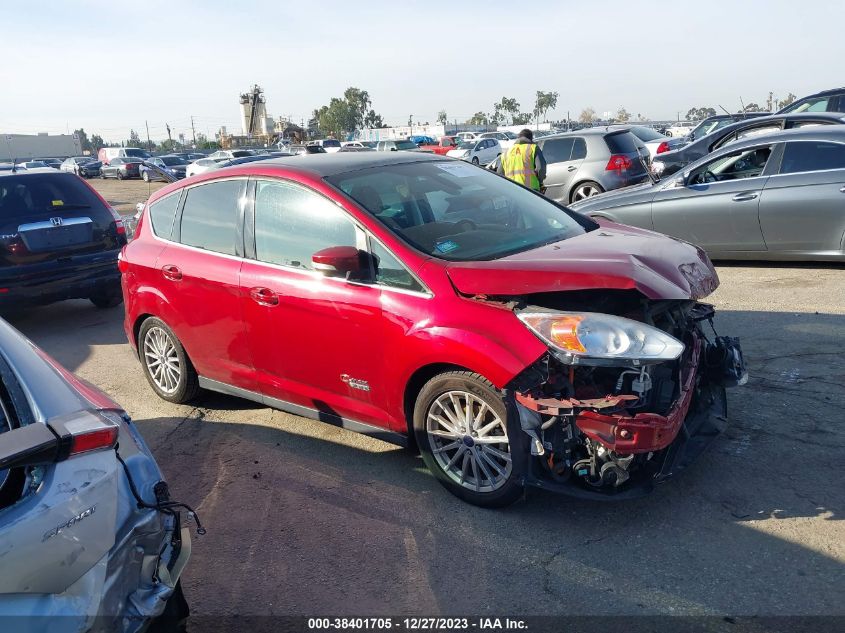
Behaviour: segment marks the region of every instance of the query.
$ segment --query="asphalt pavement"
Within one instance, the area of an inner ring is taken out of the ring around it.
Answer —
[[[721,265],[722,286],[712,298],[718,308],[717,331],[741,337],[752,375],[748,386],[729,391],[730,428],[691,469],[644,499],[619,503],[582,502],[534,490],[509,509],[492,511],[471,507],[448,494],[426,470],[419,456],[382,442],[231,397],[206,394],[193,406],[175,406],[158,399],[149,388],[122,332],[122,307],[99,312],[86,301],[65,302],[16,315],[11,322],[66,366],[112,395],[133,416],[168,478],[174,496],[197,507],[208,534],[194,539],[193,555],[184,577],[185,592],[195,618],[205,615],[375,615],[379,614],[574,615],[688,614],[777,615],[845,614],[845,548],[843,470],[845,387],[845,269],[840,265]]]

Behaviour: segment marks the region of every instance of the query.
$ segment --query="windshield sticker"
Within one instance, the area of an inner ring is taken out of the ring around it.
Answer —
[[[459,246],[457,243],[451,240],[436,243],[435,248],[438,252],[443,253],[448,253],[458,248]]]
[[[63,206],[63,204],[64,204],[62,200],[53,200],[52,202],[52,206]]]
[[[445,171],[458,178],[471,177],[478,174],[477,167],[472,166],[472,165],[460,162],[451,163],[445,162],[437,163],[437,167],[442,170]]]

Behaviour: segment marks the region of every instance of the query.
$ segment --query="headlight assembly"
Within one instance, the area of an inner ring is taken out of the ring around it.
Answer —
[[[574,365],[637,366],[658,363],[678,358],[684,350],[684,344],[668,334],[656,328],[637,321],[607,314],[579,312],[536,311],[527,310],[517,313],[518,318],[536,335],[550,347],[558,359],[565,363]]]

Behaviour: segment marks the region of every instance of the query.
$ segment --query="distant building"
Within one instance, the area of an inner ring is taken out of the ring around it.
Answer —
[[[48,158],[62,158],[81,155],[82,151],[80,140],[74,135],[49,135],[45,133],[40,133],[36,135],[14,134],[0,133],[0,161],[15,159]]]

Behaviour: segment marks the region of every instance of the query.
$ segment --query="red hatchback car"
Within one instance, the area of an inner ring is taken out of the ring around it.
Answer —
[[[703,325],[713,317],[713,308],[698,302],[719,284],[708,257],[695,246],[652,232],[614,224],[598,224],[496,174],[459,161],[416,153],[340,153],[263,161],[216,171],[167,186],[149,198],[134,239],[121,254],[127,333],[154,391],[169,402],[188,402],[202,388],[235,395],[405,445],[417,445],[429,469],[453,494],[478,505],[501,506],[518,499],[527,484],[588,497],[627,497],[640,494],[684,467],[725,426],[725,386],[747,378],[737,340],[726,337],[707,338]]]

